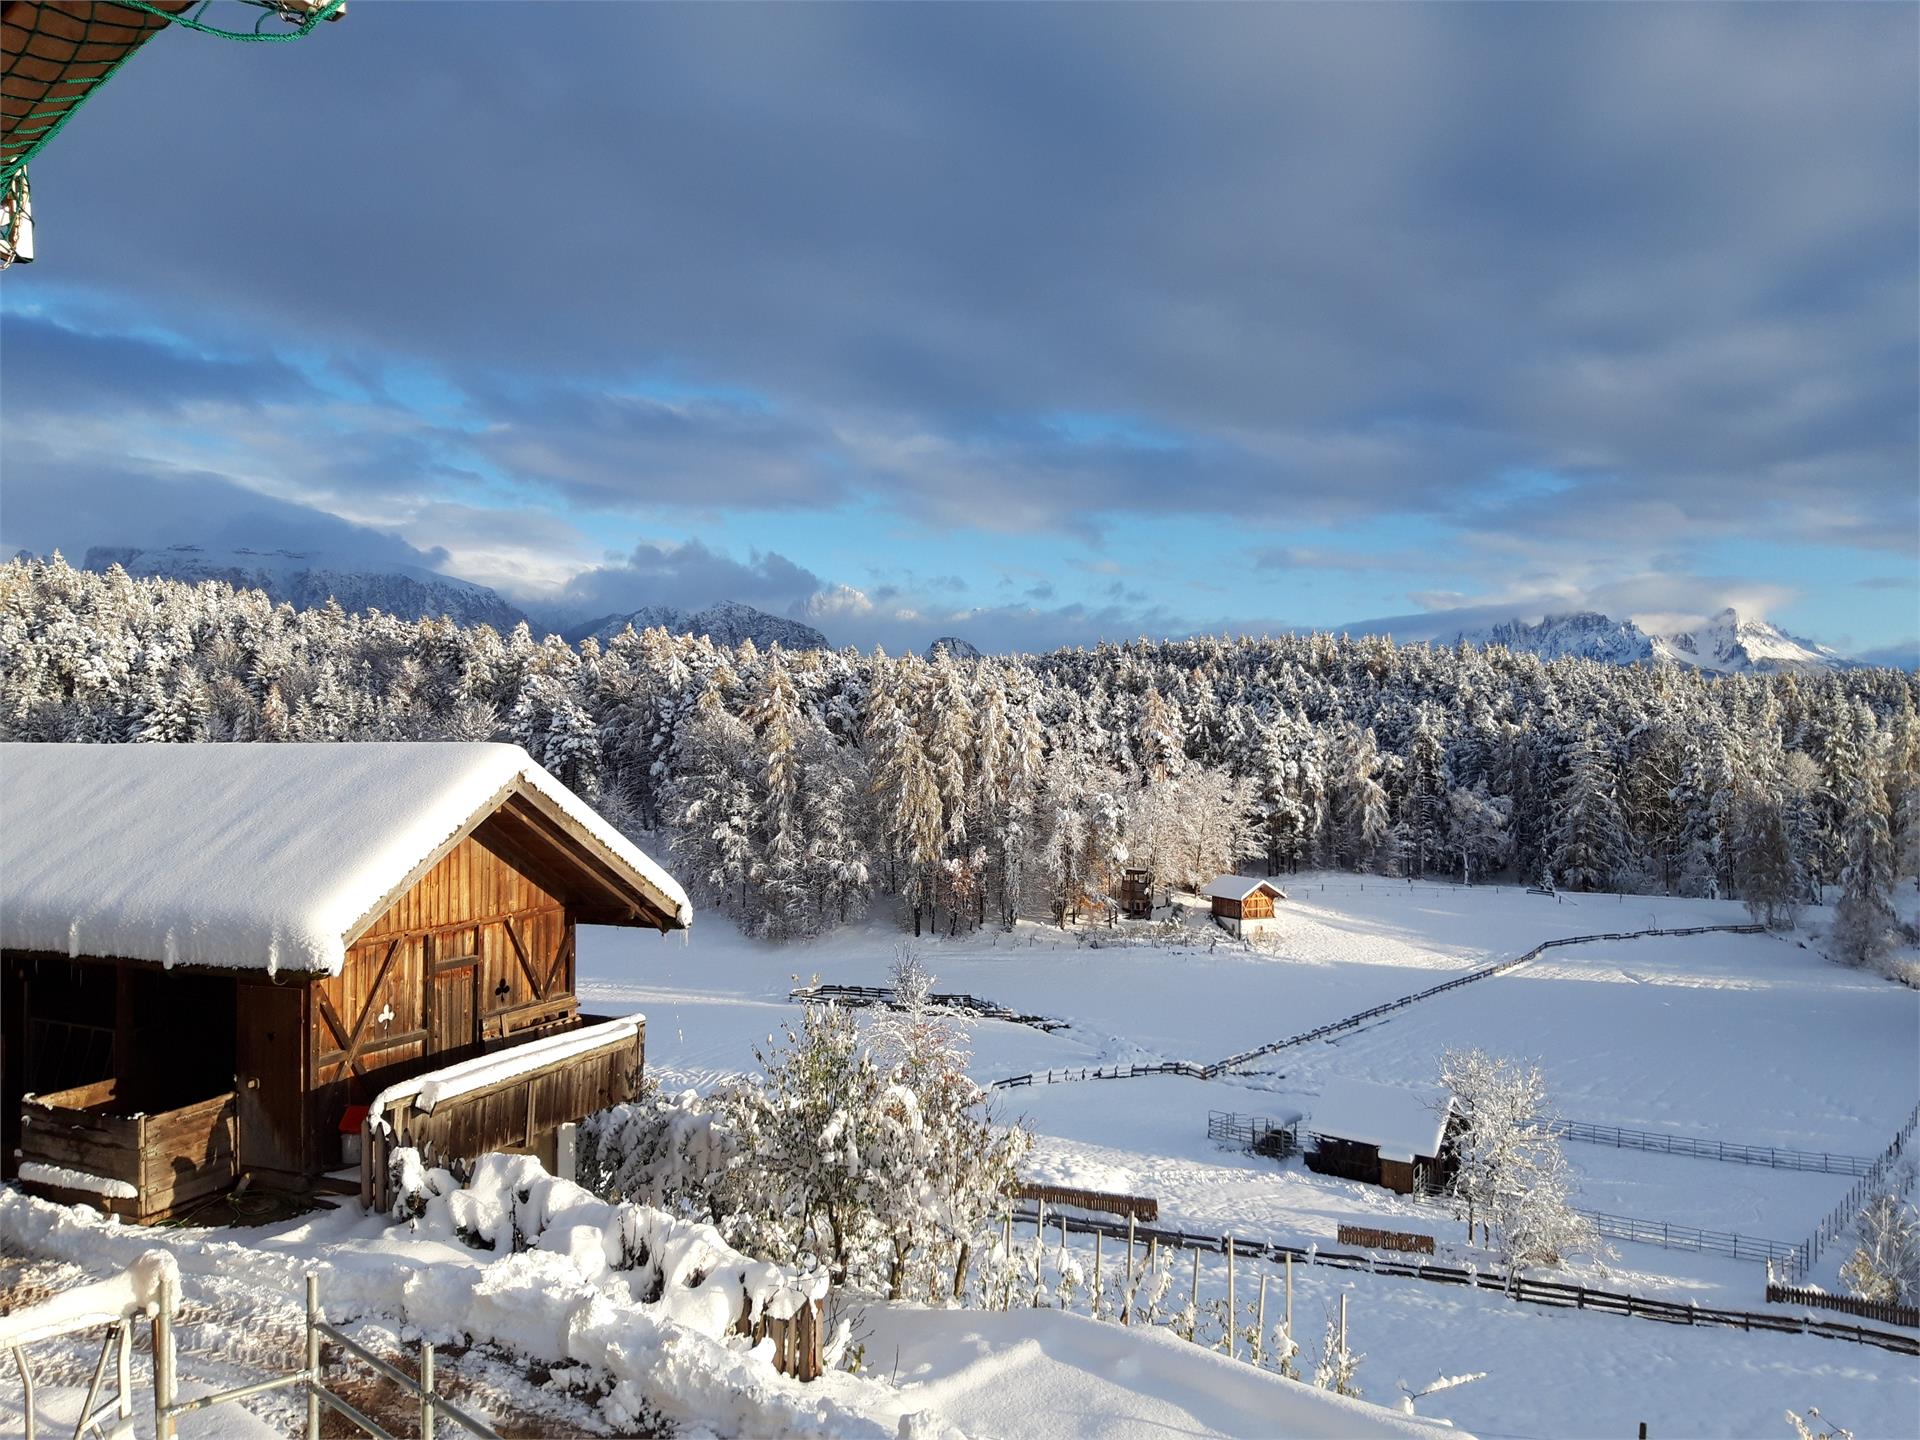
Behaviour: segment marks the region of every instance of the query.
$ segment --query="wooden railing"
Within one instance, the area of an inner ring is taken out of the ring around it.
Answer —
[[[495,1151],[536,1151],[551,1140],[560,1127],[637,1096],[644,1057],[644,1026],[602,1022],[528,1042],[529,1046],[581,1039],[550,1062],[516,1070],[512,1066],[518,1045],[494,1050],[476,1060],[419,1075],[382,1093],[378,1114],[370,1112],[363,1130],[361,1191],[363,1204],[380,1211],[392,1208],[391,1156],[398,1148],[413,1147],[431,1164],[448,1165]],[[480,1082],[428,1101],[435,1087],[462,1073],[480,1075]],[[606,1038],[596,1045],[588,1032],[605,1026]]]
[[[231,1092],[175,1109],[140,1114],[131,1098],[121,1098],[116,1081],[110,1079],[58,1092],[28,1097],[22,1102],[21,1161],[106,1182],[100,1190],[35,1178],[30,1171],[22,1177],[29,1186],[58,1200],[90,1204],[140,1223],[153,1221],[187,1204],[226,1189],[236,1180],[236,1098]]]

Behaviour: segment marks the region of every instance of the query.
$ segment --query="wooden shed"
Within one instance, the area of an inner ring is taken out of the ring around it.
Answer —
[[[1305,1158],[1309,1169],[1384,1187],[1405,1194],[1447,1183],[1456,1163],[1450,1139],[1455,1119],[1450,1095],[1350,1079],[1328,1079],[1304,1127],[1313,1139]]]
[[[1275,918],[1275,903],[1286,899],[1285,893],[1272,880],[1223,874],[1208,884],[1202,892],[1211,902],[1211,912],[1216,922],[1235,935],[1253,934],[1270,927]]]
[[[550,1149],[556,1126],[636,1093],[643,1059],[644,1025],[582,1015],[575,992],[575,929],[580,923],[670,931],[691,923],[687,897],[668,875],[515,746],[445,742],[308,745],[0,745],[0,1165],[39,1192],[150,1221],[247,1176],[276,1188],[347,1187],[360,1110],[393,1090],[391,1130],[421,1135],[447,1160],[501,1148]],[[463,1083],[429,1083],[464,1065]]]

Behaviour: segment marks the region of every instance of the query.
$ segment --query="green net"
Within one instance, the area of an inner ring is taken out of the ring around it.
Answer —
[[[33,157],[56,135],[88,99],[153,35],[170,23],[228,40],[269,43],[299,40],[343,9],[347,0],[331,0],[304,13],[264,6],[261,25],[278,15],[292,22],[285,30],[232,31],[202,22],[207,5],[152,3],[147,0],[103,0],[93,4],[33,4],[8,7],[4,28],[5,69],[0,78],[0,194],[8,194]]]

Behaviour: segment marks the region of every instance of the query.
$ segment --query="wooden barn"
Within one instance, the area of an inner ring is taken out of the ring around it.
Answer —
[[[668,931],[689,925],[692,909],[675,881],[514,745],[444,743],[0,746],[0,1165],[41,1194],[102,1205],[136,1220],[154,1220],[246,1178],[276,1189],[357,1188],[372,1198],[384,1177],[353,1175],[365,1106],[385,1117],[373,1138],[398,1135],[452,1160],[500,1148],[551,1152],[557,1127],[636,1093],[644,1055],[644,1025],[582,1015],[575,993],[575,929],[580,923]]]
[[[1123,870],[1119,895],[1122,918],[1151,920],[1153,911],[1152,872],[1146,868],[1130,867]]]
[[[1454,1122],[1451,1098],[1447,1094],[1339,1078],[1328,1080],[1304,1127],[1313,1140],[1305,1158],[1310,1170],[1381,1186],[1405,1194],[1447,1183],[1456,1164],[1450,1140]]]
[[[1275,919],[1275,903],[1286,899],[1285,893],[1271,880],[1223,874],[1208,884],[1201,893],[1211,901],[1211,912],[1216,922],[1235,935],[1249,935],[1270,928]]]

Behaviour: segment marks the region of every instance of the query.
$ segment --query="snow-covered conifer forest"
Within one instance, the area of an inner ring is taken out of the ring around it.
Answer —
[[[1762,921],[1780,925],[1822,894],[1838,903],[1832,941],[1842,959],[1872,961],[1894,938],[1893,890],[1920,864],[1920,728],[1913,675],[1872,669],[1711,679],[1692,672],[1318,635],[1123,643],[1014,658],[763,651],[651,630],[573,646],[529,632],[272,604],[261,592],[77,571],[56,558],[0,568],[0,734],[16,740],[101,742],[510,738],[630,832],[669,837],[676,873],[750,932],[777,938],[820,934],[897,895],[913,930],[946,934],[1026,918],[1103,919],[1129,864],[1149,868],[1161,888],[1195,888],[1223,870],[1316,868],[1743,900]]]

